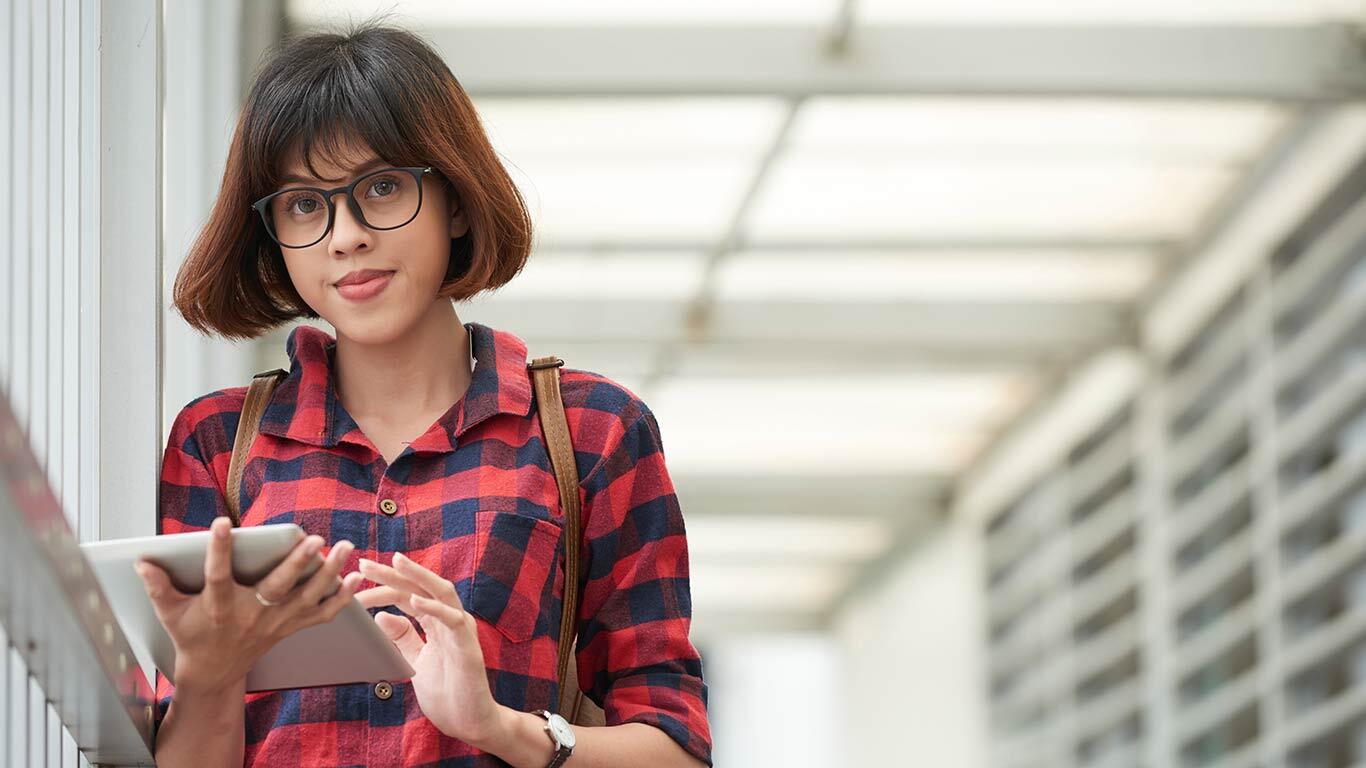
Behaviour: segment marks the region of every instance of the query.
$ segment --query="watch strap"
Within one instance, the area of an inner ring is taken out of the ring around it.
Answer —
[[[535,713],[547,721],[545,730],[556,750],[547,768],[560,768],[567,760],[571,754],[573,748],[562,744],[552,728],[550,727],[549,722],[552,713],[547,710],[536,710]]]
[[[567,760],[572,752],[569,747],[560,746],[557,751],[551,762],[548,764],[547,768],[560,768]]]

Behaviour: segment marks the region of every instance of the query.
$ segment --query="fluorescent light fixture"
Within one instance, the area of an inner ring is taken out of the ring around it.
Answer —
[[[661,150],[649,158],[594,158],[566,155],[563,159],[523,156],[515,160],[519,167],[510,171],[513,179],[528,202],[539,242],[549,248],[571,247],[588,242],[608,242],[633,239],[701,241],[719,238],[730,219],[753,172],[753,161],[721,157],[684,163]]]
[[[670,420],[664,429],[666,450],[672,471],[721,476],[750,476],[756,474],[787,476],[827,475],[838,476],[897,473],[953,474],[969,464],[991,436],[980,430],[961,429],[919,430],[906,435],[889,424],[887,432],[875,432],[869,429],[806,429],[755,423],[751,422],[708,431],[694,422]]]
[[[515,299],[559,298],[564,299],[652,299],[683,300],[696,295],[701,283],[703,262],[701,253],[689,252],[636,253],[546,252],[536,251],[523,270],[507,285],[497,291],[497,296]]]
[[[453,25],[520,26],[611,26],[673,24],[773,24],[778,25],[827,23],[836,16],[839,0],[750,0],[741,4],[725,0],[703,0],[656,2],[638,2],[631,0],[578,0],[568,3],[551,0],[500,0],[496,2],[451,2],[447,0],[409,0],[397,5],[391,0],[287,0],[287,16],[296,23],[311,24],[334,23],[338,20],[367,18],[378,13],[397,11],[399,21],[425,26]]]
[[[889,155],[935,165],[952,164],[995,165],[999,160],[1015,165],[1025,158],[1042,156],[1058,164],[1098,163],[1241,164],[1260,156],[1289,118],[1290,111],[1282,105],[1259,101],[1212,101],[1173,99],[934,97],[820,97],[807,102],[798,113],[786,146],[795,154],[885,158]]]
[[[692,601],[700,613],[740,608],[790,610],[820,610],[840,594],[852,578],[855,566],[847,564],[822,564],[798,563],[779,565],[755,565],[702,563],[690,568],[690,586]]]
[[[1358,0],[1160,0],[865,0],[858,5],[858,18],[863,23],[982,24],[995,26],[1030,24],[1066,25],[1132,24],[1158,25],[1208,25],[1212,24],[1267,25],[1305,24],[1323,21],[1360,21],[1363,8]]]
[[[858,561],[873,557],[886,549],[894,535],[887,520],[771,515],[754,515],[752,510],[719,511],[710,509],[706,514],[687,513],[694,507],[683,497],[690,560],[695,563],[706,560],[711,567],[712,561],[743,562],[745,558],[772,560],[778,558],[809,558],[820,561]]]
[[[806,473],[840,475],[892,472],[953,473],[974,457],[997,425],[1018,409],[1032,388],[1030,379],[1016,375],[967,374],[936,376],[828,377],[741,379],[695,379],[667,381],[651,396],[671,471],[730,476],[758,473],[785,475]]]
[[[1119,163],[1055,164],[1041,158],[991,164],[932,164],[890,155],[880,162],[794,155],[780,162],[759,195],[746,234],[753,239],[811,238],[868,241],[895,239],[981,239],[986,232],[996,239],[1176,239],[1190,236],[1212,205],[1239,176],[1232,168],[1135,162]]]
[[[572,298],[520,300],[499,295],[496,291],[456,305],[461,317],[513,332],[531,344],[538,345],[570,339],[593,339],[604,343],[638,344],[653,343],[679,337],[683,330],[685,303],[656,299],[641,301],[585,301]]]
[[[1116,249],[1100,251],[1070,251],[1051,249],[1022,249],[1010,251],[984,250],[864,254],[822,253],[740,252],[724,260],[717,276],[717,297],[724,301],[798,300],[805,301],[915,301],[942,302],[1039,301],[1044,302],[1131,301],[1145,289],[1155,276],[1158,254],[1148,249]]]
[[[948,425],[990,419],[997,415],[1002,403],[1028,388],[1028,378],[1021,373],[1000,372],[932,373],[871,376],[835,376],[673,379],[665,383],[656,399],[657,409],[701,407],[725,420],[752,418],[756,413],[769,411],[805,413],[807,421],[865,410],[876,411],[884,423],[897,420],[924,425]]]
[[[717,238],[727,225],[781,119],[784,108],[779,100],[763,98],[522,100],[490,99],[477,103],[488,134],[534,211],[540,244],[551,249],[568,243],[636,238],[705,240]]]
[[[648,159],[661,155],[694,161],[719,153],[746,157],[766,149],[788,108],[781,99],[764,97],[713,97],[705,98],[660,96],[645,98],[586,98],[564,99],[520,98],[476,98],[475,104],[488,135],[497,150],[516,162],[527,156],[560,158],[584,155],[593,162],[611,158]]]
[[[1263,103],[1172,100],[833,97],[814,100],[800,112],[784,151],[759,193],[747,233],[754,238],[936,239],[1140,239],[1180,239],[1190,236],[1211,208],[1286,125],[1287,110]]]

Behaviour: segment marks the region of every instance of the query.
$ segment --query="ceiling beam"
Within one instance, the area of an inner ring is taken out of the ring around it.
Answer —
[[[699,286],[684,314],[684,338],[659,346],[654,362],[642,383],[645,394],[652,393],[663,379],[674,374],[683,351],[688,346],[702,345],[711,336],[713,315],[719,270],[722,262],[733,253],[760,191],[772,172],[778,158],[783,152],[793,124],[803,102],[801,97],[790,101],[780,125],[774,134],[767,149],[754,171],[742,198],[732,214],[723,236],[704,252],[703,272]]]
[[[1023,350],[1035,355],[1112,338],[1128,330],[1124,304],[1115,302],[1001,302],[948,300],[931,302],[902,300],[848,301],[745,300],[720,302],[713,307],[708,342],[787,343],[803,340],[808,344],[805,354],[821,355],[829,344],[852,342],[885,345],[889,351],[912,346],[961,350],[969,356],[987,349],[1017,356]],[[495,298],[471,303],[468,317],[494,326],[516,328],[527,341],[560,337],[570,327],[578,336],[620,341],[667,341],[682,336],[687,303],[669,300],[570,298]]]
[[[845,48],[830,46],[830,27],[475,27],[434,29],[428,33],[467,90],[475,96],[531,96],[555,98],[602,96],[736,95],[777,96],[949,94],[1023,96],[1248,98],[1298,102],[1355,99],[1366,96],[1366,61],[1356,29],[1341,23],[1298,27],[885,27],[855,27]]]
[[[888,475],[840,476],[764,476],[718,477],[683,473],[672,477],[684,515],[771,516],[778,520],[805,517],[827,518],[834,516],[850,519],[896,521],[922,517],[925,508],[938,506],[949,488],[950,477],[945,475],[894,476]]]
[[[721,641],[742,633],[800,633],[825,631],[827,625],[823,616],[819,612],[774,609],[761,606],[743,610],[732,608],[713,609],[694,603],[691,637],[705,656],[705,646],[712,641]]]
[[[1178,242],[1164,238],[1095,240],[1080,238],[1003,238],[986,235],[980,237],[945,239],[923,238],[856,239],[848,238],[752,239],[738,234],[731,238],[733,251],[764,253],[828,253],[844,256],[891,254],[913,259],[922,251],[937,255],[942,252],[958,253],[978,251],[1031,253],[1051,250],[1103,254],[1111,253],[1125,255],[1137,251],[1161,254],[1175,247]],[[716,246],[711,239],[629,238],[548,238],[537,246],[537,251],[551,254],[563,251],[578,252],[642,254],[647,253],[704,252]]]

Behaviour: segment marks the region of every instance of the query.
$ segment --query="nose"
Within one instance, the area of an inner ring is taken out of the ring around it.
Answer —
[[[353,210],[351,200],[345,192],[338,192],[334,198],[335,208],[335,216],[329,242],[329,251],[335,255],[345,255],[371,246],[372,233],[360,220]]]

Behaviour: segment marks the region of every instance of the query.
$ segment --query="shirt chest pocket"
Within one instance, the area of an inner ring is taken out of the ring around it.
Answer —
[[[522,514],[489,510],[476,512],[476,557],[468,608],[471,613],[492,625],[511,642],[525,642],[540,634],[551,634],[550,626],[559,622],[559,607],[562,591],[558,556],[562,528],[554,522]]]

